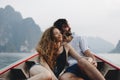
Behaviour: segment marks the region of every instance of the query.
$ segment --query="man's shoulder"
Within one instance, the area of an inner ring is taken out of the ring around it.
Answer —
[[[72,36],[76,38],[81,38],[86,36],[84,35],[83,35],[73,34]]]
[[[80,35],[75,35],[74,34],[73,39],[77,40],[82,38],[82,36]]]
[[[88,38],[84,35],[77,35],[72,37],[75,39],[86,39]]]
[[[74,44],[74,45],[79,43],[80,42],[84,42],[88,39],[84,36],[79,36],[81,35],[73,37],[72,42],[71,40],[70,44]]]

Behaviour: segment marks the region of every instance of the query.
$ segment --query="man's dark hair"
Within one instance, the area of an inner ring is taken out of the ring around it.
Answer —
[[[67,20],[65,19],[58,19],[58,20],[54,22],[54,26],[60,30],[62,30],[62,26],[63,24],[68,25]]]
[[[70,42],[71,41],[73,37],[72,38],[71,28],[70,28],[66,19],[59,19],[54,22],[54,26],[60,30],[63,35],[63,38],[65,42]],[[69,27],[69,30],[67,31],[62,30],[63,28],[62,29],[63,25],[65,25]]]

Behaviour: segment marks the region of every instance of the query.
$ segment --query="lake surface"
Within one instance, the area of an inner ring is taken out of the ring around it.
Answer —
[[[28,56],[32,55],[34,53],[0,53],[0,69],[1,69],[19,60]]]
[[[31,55],[35,53],[0,53],[0,69],[1,69],[19,60],[26,57]],[[120,53],[117,54],[117,53],[110,54],[106,53],[101,53],[97,54],[97,55],[107,60],[108,61],[109,61],[114,64],[120,67]]]
[[[104,53],[100,54],[96,54],[99,56],[112,63],[113,64],[114,64],[120,67],[120,53],[108,53],[110,54],[106,53],[102,54]]]

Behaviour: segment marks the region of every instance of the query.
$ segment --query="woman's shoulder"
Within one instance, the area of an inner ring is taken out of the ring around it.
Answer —
[[[63,46],[67,48],[71,47],[71,45],[69,43],[65,42],[64,41]]]
[[[64,45],[62,46],[65,46],[69,44],[66,42],[61,43]]]

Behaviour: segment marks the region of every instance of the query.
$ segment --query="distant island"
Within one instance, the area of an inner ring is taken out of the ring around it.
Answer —
[[[110,53],[120,53],[120,40],[119,40],[116,46]]]
[[[91,50],[92,51],[96,53],[109,53],[113,48],[114,50],[114,45],[111,43],[99,37],[89,37],[87,38],[89,47]]]
[[[0,52],[27,52],[29,53],[34,51],[37,43],[39,42],[37,41],[41,39],[40,38],[42,34],[42,32],[40,26],[35,23],[33,19],[29,17],[24,19],[23,18],[20,12],[16,11],[9,5],[4,8],[0,8]],[[97,37],[89,37],[87,38],[89,46],[89,47],[93,52],[97,53],[101,53],[116,52],[116,50],[120,52],[120,42],[119,44],[114,50],[114,45],[109,42],[104,40],[104,39]]]

